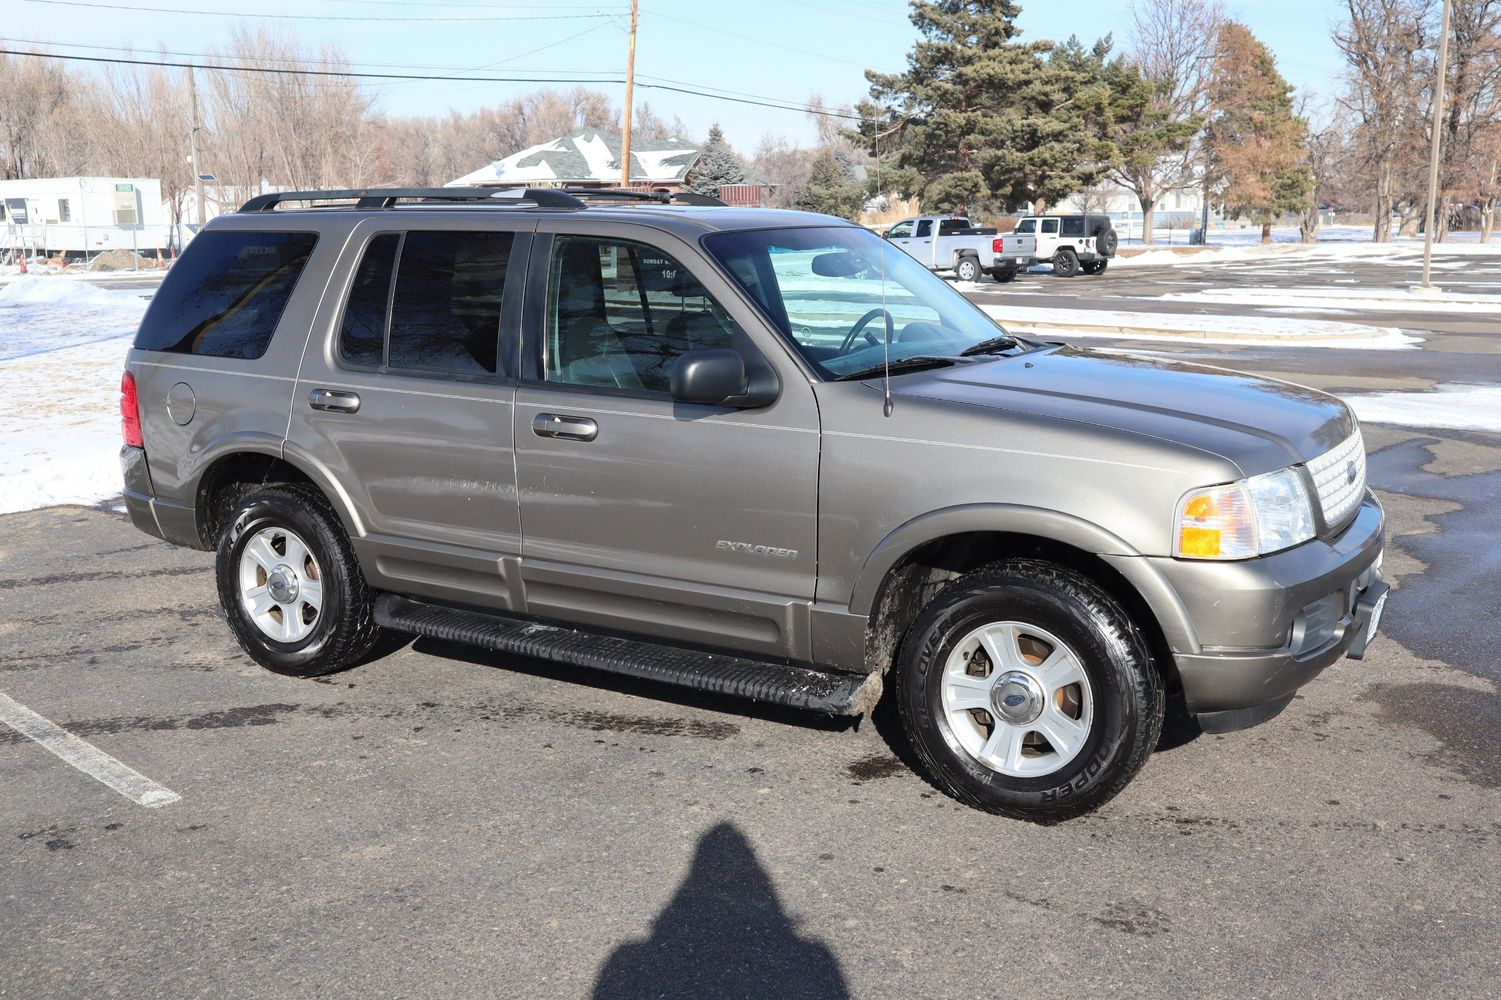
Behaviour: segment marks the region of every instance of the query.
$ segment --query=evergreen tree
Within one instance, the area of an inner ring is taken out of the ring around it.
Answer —
[[[1226,215],[1261,220],[1263,245],[1271,241],[1271,225],[1283,213],[1301,211],[1310,200],[1313,184],[1304,149],[1308,133],[1307,122],[1294,113],[1292,89],[1277,70],[1271,52],[1243,25],[1229,21],[1221,28],[1211,86],[1211,119],[1209,135],[1212,171]]]
[[[746,179],[745,168],[726,140],[719,125],[716,121],[711,127],[699,158],[686,180],[687,189],[697,193],[717,197],[722,186],[745,183]]]
[[[847,151],[833,146],[825,146],[812,161],[808,182],[796,194],[793,204],[798,209],[832,215],[852,220],[858,215],[867,199],[866,187],[857,181],[852,160]]]
[[[1106,134],[1111,99],[1102,73],[1110,45],[1108,38],[1087,49],[1071,38],[1069,45],[1019,41],[1015,19],[1021,7],[1012,0],[916,0],[910,16],[921,37],[908,55],[908,70],[894,74],[867,72],[873,102],[865,105],[862,133],[878,157],[896,145],[894,177],[904,180],[903,194],[919,196],[929,210],[1050,204],[1096,182],[1115,160],[1115,151]]]

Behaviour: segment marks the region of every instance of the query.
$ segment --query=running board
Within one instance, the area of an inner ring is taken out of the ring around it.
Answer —
[[[842,674],[705,652],[599,634],[494,614],[454,609],[385,593],[375,598],[374,617],[380,626],[436,639],[466,643],[500,652],[526,656],[831,715],[853,716],[870,713],[882,691],[880,674]]]

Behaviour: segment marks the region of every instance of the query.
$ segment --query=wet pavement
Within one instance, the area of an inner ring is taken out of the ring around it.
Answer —
[[[1381,639],[1365,660],[1334,665],[1271,724],[1218,737],[1176,718],[1138,780],[1098,814],[1052,828],[1005,821],[957,806],[908,771],[888,705],[857,726],[431,642],[391,645],[370,663],[317,683],[267,674],[239,653],[215,607],[210,557],[149,540],[110,509],[61,508],[0,517],[0,690],[183,797],[169,807],[143,809],[0,725],[0,996],[804,997],[1173,995],[1218,996],[1493,996],[1501,969],[1501,637],[1496,502],[1501,495],[1501,435],[1367,424],[1371,482],[1389,512],[1388,574],[1395,584]],[[1344,392],[1419,391],[1440,383],[1501,381],[1501,316],[1427,314],[1383,321],[1429,338],[1423,350],[1387,352],[1110,342],[1109,346],[1207,360]],[[1157,310],[1151,296],[1193,284],[1185,269],[1119,269],[1099,279],[1029,279],[981,293],[985,300]],[[1389,265],[1351,265],[1360,282],[1391,281]],[[1236,271],[1231,277],[1260,288],[1278,275]]]

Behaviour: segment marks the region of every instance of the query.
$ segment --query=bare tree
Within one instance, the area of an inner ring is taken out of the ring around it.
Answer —
[[[1348,61],[1347,90],[1342,102],[1357,120],[1355,140],[1371,182],[1375,217],[1373,238],[1378,242],[1390,241],[1393,209],[1407,206],[1415,157],[1420,155],[1423,108],[1422,87],[1434,0],[1345,0],[1347,20],[1333,30],[1333,40]]]
[[[60,127],[73,111],[68,76],[61,62],[27,55],[14,56],[0,55],[0,168],[0,178],[9,179],[78,172],[78,150],[67,145],[68,130]]]
[[[1227,18],[1220,0],[1131,0],[1133,25],[1128,56],[1155,90],[1153,98],[1156,113],[1169,122],[1198,122],[1207,114],[1211,68],[1221,26]],[[1128,161],[1113,172],[1114,179],[1136,195],[1143,212],[1143,243],[1152,243],[1154,209],[1165,195],[1195,184],[1203,157],[1200,143],[1193,142],[1145,162]]]

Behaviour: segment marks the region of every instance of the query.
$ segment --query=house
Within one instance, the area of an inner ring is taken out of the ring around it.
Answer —
[[[621,134],[585,127],[563,137],[524,149],[450,182],[447,186],[511,187],[515,186],[613,188],[620,185],[622,139]],[[700,157],[699,146],[683,140],[632,140],[630,178],[633,187],[673,191],[682,190],[686,175]]]
[[[76,259],[115,249],[135,250],[155,254],[171,245],[171,220],[162,202],[160,181],[148,178],[101,177],[60,177],[0,181],[0,247],[40,255],[63,254]]]
[[[619,188],[621,179],[622,135],[586,126],[561,138],[531,146],[450,182],[445,186]],[[630,187],[645,190],[676,192],[684,189],[686,179],[701,157],[700,146],[681,139],[656,140],[632,138],[631,151]],[[756,178],[747,178],[747,183],[723,186],[718,195],[730,205],[757,207],[765,204],[772,186]]]

